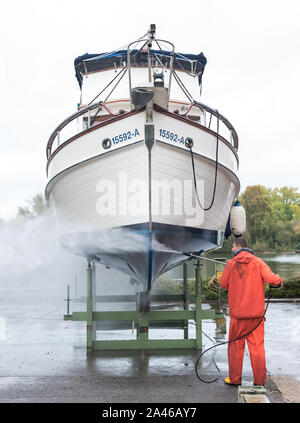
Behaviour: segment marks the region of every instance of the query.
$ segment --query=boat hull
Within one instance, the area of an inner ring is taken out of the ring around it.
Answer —
[[[90,232],[81,232],[65,233],[61,238],[62,245],[71,252],[85,257],[89,260],[94,260],[107,267],[112,267],[130,276],[132,283],[136,283],[139,287],[138,291],[146,291],[151,289],[154,282],[157,278],[174,267],[187,261],[187,253],[201,254],[205,251],[212,250],[222,245],[223,237],[223,232],[156,223],[152,223],[152,228],[150,232],[149,222],[108,230],[101,230]]]
[[[236,173],[238,163],[236,153],[228,143],[217,138],[215,133],[199,126],[159,112],[153,113],[154,143],[150,149],[145,142],[145,129],[146,115],[143,111],[106,125],[99,125],[61,145],[48,164],[50,180],[46,188],[46,195],[56,216],[64,246],[74,252],[125,272],[145,289],[150,289],[154,281],[165,272],[188,259],[184,252],[204,252],[220,247],[233,200],[239,192],[239,183]],[[184,141],[188,136],[194,140],[193,155],[195,171],[193,176],[191,153]],[[116,140],[109,150],[102,148],[102,139]],[[219,148],[218,163],[216,176],[216,152],[217,142]],[[197,196],[195,192],[194,175],[197,183]]]

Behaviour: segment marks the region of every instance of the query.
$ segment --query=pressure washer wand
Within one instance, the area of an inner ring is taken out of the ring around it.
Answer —
[[[183,254],[191,258],[193,258],[205,260],[226,266],[226,263],[216,260],[201,256],[198,256],[192,253],[189,253],[183,252]]]

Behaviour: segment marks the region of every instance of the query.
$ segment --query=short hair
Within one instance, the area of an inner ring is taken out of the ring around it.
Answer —
[[[236,237],[233,242],[236,246],[240,246],[242,248],[247,248],[248,246],[248,242],[247,238],[243,237],[245,236],[239,236],[241,237]]]

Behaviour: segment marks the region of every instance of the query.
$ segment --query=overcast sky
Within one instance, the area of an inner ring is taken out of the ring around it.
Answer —
[[[1,80],[0,163],[0,218],[8,219],[14,217],[18,206],[24,206],[27,200],[39,192],[43,192],[47,181],[45,172],[46,162],[45,148],[49,136],[58,124],[75,111],[79,100],[79,88],[74,75],[73,61],[75,57],[85,53],[98,53],[115,49],[143,35],[151,23],[156,23],[158,37],[174,42],[177,51],[197,54],[203,51],[208,61],[203,78],[202,102],[218,110],[229,119],[236,129],[240,140],[240,165],[239,176],[243,190],[247,185],[260,184],[270,187],[290,185],[300,187],[299,169],[300,153],[299,135],[300,131],[300,87],[300,0],[253,0],[249,1],[233,0],[191,0],[187,2],[172,0],[133,1],[115,0],[110,2],[66,0],[22,1],[2,2],[0,31],[1,41],[1,56],[0,76]]]

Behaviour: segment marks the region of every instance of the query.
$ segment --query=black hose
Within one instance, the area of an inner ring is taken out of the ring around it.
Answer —
[[[213,194],[211,202],[209,206],[207,207],[202,206],[202,205],[199,198],[197,187],[195,168],[192,147],[192,143],[190,142],[186,142],[186,144],[190,150],[192,163],[193,175],[196,197],[200,207],[203,211],[207,211],[211,209],[214,203],[215,199],[218,171],[218,165],[219,143],[219,114],[218,110],[216,110],[217,114],[217,129],[216,146],[215,167],[215,172],[214,183]]]

